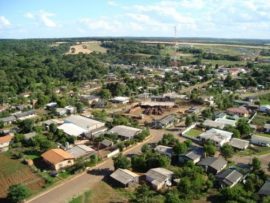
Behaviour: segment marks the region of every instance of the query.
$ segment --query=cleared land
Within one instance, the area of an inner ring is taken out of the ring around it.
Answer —
[[[78,53],[88,54],[94,52],[106,53],[107,49],[101,47],[101,42],[97,41],[88,41],[84,42],[78,43],[75,45],[71,46],[69,52],[65,53],[68,54],[80,54]]]
[[[15,184],[21,183],[25,185],[30,188],[33,192],[34,193],[42,188],[44,184],[45,184],[43,179],[39,176],[31,171],[31,169],[17,160],[11,159],[8,155],[4,154],[0,154],[0,198],[4,198],[6,196],[8,188],[12,185]]]

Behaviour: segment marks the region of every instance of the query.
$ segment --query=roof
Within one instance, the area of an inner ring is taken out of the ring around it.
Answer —
[[[160,119],[159,122],[164,125],[166,125],[172,122],[174,122],[175,118],[175,115],[171,114],[171,115],[166,116]]]
[[[61,125],[57,128],[63,130],[65,133],[71,136],[75,136],[75,137],[79,136],[84,133],[86,132],[86,130],[72,123],[65,123]]]
[[[24,138],[27,140],[28,140],[36,136],[38,134],[35,132],[29,132],[31,133],[24,134]]]
[[[152,183],[156,184],[160,183],[164,181],[173,174],[173,172],[168,170],[164,168],[155,168],[148,170],[146,174],[146,176],[151,178],[153,180]]]
[[[68,117],[65,120],[66,123],[74,123],[72,124],[79,126],[77,127],[83,128],[83,129],[88,131],[89,130],[94,127],[95,128],[97,128],[105,125],[104,123],[91,119],[78,115],[72,115]]]
[[[217,118],[215,121],[223,124],[226,125],[236,126],[237,121],[235,120],[224,118]]]
[[[219,122],[207,119],[207,121],[206,119],[203,123],[204,126],[210,127],[223,129],[225,126],[225,125]]]
[[[0,136],[0,144],[2,144],[7,143],[11,141],[12,137],[11,135],[8,135],[4,136]]]
[[[160,153],[170,155],[174,154],[173,153],[173,148],[171,147],[165,146],[163,145],[159,145],[155,147],[155,150]]]
[[[121,183],[125,185],[132,181],[134,181],[132,180],[140,175],[137,175],[137,174],[130,171],[126,169],[124,169],[118,168],[117,170],[113,172],[110,176],[111,177]]]
[[[231,138],[233,133],[226,131],[213,128],[209,130],[205,132],[204,132],[198,136],[200,137],[208,140],[208,139],[212,140],[216,142],[220,142],[225,139],[229,139]]]
[[[252,141],[256,140],[257,141],[261,141],[266,142],[270,144],[270,137],[256,135],[252,135],[251,140]]]
[[[90,147],[89,147],[85,145],[75,145],[75,146],[67,150],[67,152],[71,154],[74,158],[79,158],[87,155],[94,154],[96,151]]]
[[[269,125],[268,123],[264,125],[265,130],[266,129],[270,129],[270,123]]]
[[[143,102],[142,101],[141,106],[146,106],[153,107],[157,106],[166,107],[172,107],[176,104],[173,102]]]
[[[260,189],[258,193],[258,194],[263,195],[270,195],[270,180],[267,180],[264,184]]]
[[[135,136],[135,135],[141,131],[141,129],[131,127],[122,125],[119,125],[112,128],[112,129],[107,132],[110,133],[114,133],[124,137],[131,138]]]
[[[203,149],[201,148],[197,148],[199,149],[195,149],[186,153],[185,156],[186,157],[192,160],[195,160],[199,158],[200,159],[202,157],[203,153]]]
[[[41,155],[43,159],[49,162],[49,163],[56,164],[61,162],[65,160],[73,159],[74,157],[69,153],[61,149],[52,149],[47,151]]]
[[[112,146],[113,145],[113,141],[106,139],[105,139],[100,143],[103,145],[107,147]]]
[[[16,121],[16,117],[14,116],[7,116],[9,117],[0,118],[0,121],[7,122],[9,122]]]
[[[231,145],[233,147],[240,149],[245,149],[247,146],[248,148],[249,142],[248,140],[245,140],[237,138],[232,138],[229,143],[229,145]]]
[[[227,112],[241,114],[247,114],[250,112],[244,107],[231,107],[233,108],[229,108],[228,107]]]
[[[224,158],[220,157],[207,157],[203,159],[198,163],[198,165],[211,167],[212,168],[218,171],[222,169],[227,163],[227,162]]]
[[[112,101],[116,101],[121,102],[129,101],[129,97],[125,97],[119,96],[118,97],[114,97],[112,100]]]
[[[217,173],[217,178],[219,179],[228,186],[234,185],[233,184],[238,182],[243,176],[241,173],[236,170],[230,169],[228,169],[223,171],[218,174]]]
[[[15,115],[15,117],[20,118],[32,115],[36,113],[35,110],[30,110],[28,111],[19,113]]]

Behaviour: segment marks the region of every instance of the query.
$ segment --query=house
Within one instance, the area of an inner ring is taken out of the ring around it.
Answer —
[[[223,170],[227,166],[227,162],[224,158],[220,157],[207,157],[203,159],[197,164],[203,167],[205,171],[211,173],[216,174]]]
[[[36,116],[36,114],[35,110],[29,110],[29,111],[18,113],[17,112],[14,116],[18,119],[17,120],[23,121],[21,120],[30,119]]]
[[[270,180],[266,180],[266,181],[263,185],[258,192],[259,195],[268,196],[270,195]]]
[[[96,154],[96,151],[90,147],[87,146],[82,144],[78,144],[80,145],[76,145],[67,150],[68,153],[72,155],[75,159],[82,158],[88,158],[92,155]]]
[[[3,122],[4,125],[9,125],[16,121],[16,117],[12,115],[13,116],[3,117],[5,118],[0,118],[0,122]]]
[[[63,130],[66,134],[70,136],[77,137],[83,135],[84,133],[88,133],[86,132],[88,131],[72,123],[65,123],[56,128],[60,129],[58,130]]]
[[[0,152],[8,151],[10,143],[12,139],[12,137],[9,133],[8,135],[2,136],[0,136]]]
[[[270,133],[270,124],[268,123],[264,125],[264,130],[266,133]]]
[[[67,110],[67,114],[75,114],[77,111],[76,107],[72,106],[66,106],[65,109]]]
[[[64,168],[71,166],[74,164],[74,157],[69,153],[61,149],[50,149],[41,155],[44,161],[53,169],[57,171]]]
[[[226,125],[220,122],[215,121],[208,119],[203,122],[203,126],[204,126],[208,128],[216,128],[223,129],[225,126]]]
[[[263,105],[265,106],[260,106],[259,109],[260,112],[266,113],[270,113],[270,105]]]
[[[51,102],[45,105],[47,106],[45,108],[48,110],[52,110],[56,108],[57,107],[57,103],[55,102]]]
[[[127,187],[131,185],[133,185],[137,183],[139,183],[139,175],[130,171],[126,169],[124,169],[118,168],[117,170],[113,172],[110,176],[113,180],[115,180],[119,183],[125,187]]]
[[[127,126],[121,125],[119,125],[114,127],[107,132],[110,134],[116,134],[120,137],[124,139],[132,139],[135,135],[139,134],[142,130],[140,129]]]
[[[115,97],[111,99],[111,102],[114,103],[127,104],[129,101],[129,97],[125,97],[119,96],[117,97]]]
[[[146,181],[150,183],[154,189],[159,190],[163,188],[165,186],[171,186],[172,176],[173,176],[173,172],[168,170],[164,168],[154,168],[149,170],[148,170],[146,174]]]
[[[158,102],[148,101],[144,101],[146,102],[141,102],[140,106],[144,108],[153,107],[167,108],[171,108],[176,105],[175,104],[174,102]]]
[[[241,173],[234,169],[227,169],[223,171],[222,171],[216,175],[216,177],[220,184],[222,188],[224,187],[228,187],[232,188],[234,186],[239,182],[242,180],[243,176]]]
[[[55,114],[58,116],[65,116],[67,113],[67,109],[65,108],[56,108],[55,110]]]
[[[81,99],[84,103],[86,103],[90,106],[94,103],[98,102],[100,99],[101,98],[95,95],[83,95],[82,94]]]
[[[219,123],[224,124],[226,126],[231,126],[235,127],[236,126],[237,120],[235,120],[224,118],[216,118],[215,121]]]
[[[214,128],[213,128],[209,130],[205,132],[204,132],[198,136],[200,141],[203,142],[207,141],[208,140],[213,141],[216,146],[220,147],[224,145],[224,144],[229,142],[232,137],[232,135],[233,133],[227,131],[221,130]]]
[[[162,118],[159,120],[157,120],[153,121],[152,126],[154,128],[160,129],[163,128],[172,127],[170,126],[174,125],[175,119],[176,121],[175,115],[171,114],[171,115],[166,116]]]
[[[228,108],[226,111],[228,114],[233,116],[236,115],[242,117],[247,117],[249,116],[249,112],[246,107],[240,106],[242,107],[236,107]]]
[[[247,149],[249,145],[249,141],[247,140],[245,140],[237,138],[232,138],[229,143],[229,145],[230,145],[234,148],[236,149],[243,150]]]
[[[30,140],[36,136],[38,134],[35,132],[29,132],[31,133],[24,134],[24,140],[26,141]]]
[[[171,147],[166,146],[162,145],[157,145],[154,150],[161,154],[167,155],[167,156],[171,158],[173,154],[173,148]]]
[[[106,139],[105,139],[100,143],[101,147],[103,147],[107,148],[108,147],[112,147],[114,145],[113,141]]]
[[[199,162],[203,156],[204,151],[203,150],[203,149],[198,147],[198,148],[192,150],[188,152],[184,155],[179,157],[179,161],[182,162],[187,161],[191,161],[195,164]]]
[[[270,139],[269,137],[254,135],[252,135],[250,142],[252,144],[258,145],[261,146],[265,146],[270,147]]]
[[[89,132],[84,133],[84,136],[88,138],[89,139],[94,139],[98,137],[99,137],[105,133],[105,132],[109,129],[105,126],[98,128]]]

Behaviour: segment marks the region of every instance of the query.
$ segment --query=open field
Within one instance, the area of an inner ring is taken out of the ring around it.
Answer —
[[[93,52],[97,52],[104,53],[107,51],[105,48],[101,47],[101,42],[97,41],[88,41],[84,42],[78,43],[75,45],[71,46],[69,52],[65,54],[77,54],[81,53],[88,54]]]
[[[29,167],[21,163],[17,160],[15,160],[11,159],[8,155],[4,154],[0,154],[0,197],[5,197],[8,189],[11,185],[20,183],[24,184],[28,187],[34,192],[39,190],[43,187],[44,183],[44,181],[41,177],[36,174],[33,173]]]

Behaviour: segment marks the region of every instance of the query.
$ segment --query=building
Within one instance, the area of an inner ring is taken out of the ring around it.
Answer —
[[[216,128],[223,129],[225,126],[225,124],[215,121],[208,119],[203,122],[203,126],[207,128]]]
[[[106,139],[105,139],[100,143],[101,147],[102,147],[106,148],[111,147],[114,145],[113,141]]]
[[[24,140],[26,141],[30,140],[36,136],[38,134],[35,132],[32,132],[24,134]]]
[[[83,95],[82,94],[81,99],[84,103],[86,103],[90,106],[94,103],[98,102],[100,99],[101,98],[95,95]]]
[[[85,145],[79,144],[80,145],[76,145],[67,150],[68,153],[72,155],[75,159],[82,158],[88,158],[92,155],[95,155],[96,153],[96,151],[90,147],[89,147]]]
[[[259,109],[260,112],[266,113],[270,113],[270,105],[263,105],[265,106],[260,106]]]
[[[119,96],[117,97],[115,97],[111,99],[111,102],[115,103],[126,104],[129,102],[129,97],[125,97]]]
[[[217,174],[216,177],[220,184],[222,188],[224,187],[228,187],[232,188],[234,186],[239,182],[242,180],[243,176],[241,173],[236,170],[231,169],[227,169]]]
[[[41,155],[44,161],[53,169],[57,171],[64,168],[71,166],[74,164],[74,157],[69,153],[61,149],[52,149],[47,151]]]
[[[171,186],[172,182],[171,184],[172,180],[173,172],[168,170],[164,168],[154,168],[149,170],[148,170],[146,174],[146,181],[150,183],[154,189],[159,190],[166,186]]]
[[[266,133],[270,133],[270,124],[268,123],[264,125],[264,130]]]
[[[234,148],[236,149],[243,150],[247,149],[249,145],[249,141],[247,140],[245,140],[237,138],[232,138],[229,143],[229,145],[230,145]]]
[[[252,135],[250,142],[252,144],[253,144],[266,147],[266,146],[269,147],[270,147],[270,139],[269,137],[254,135]]]
[[[16,120],[20,120],[21,122],[21,120],[30,119],[36,116],[36,114],[35,110],[29,110],[29,111],[18,113],[17,112],[14,116],[18,119]]]
[[[87,130],[84,129],[72,123],[65,123],[61,125],[57,128],[64,131],[67,135],[75,137],[81,136],[85,133],[87,133]]]
[[[175,115],[171,114],[171,115],[166,116],[162,118],[159,120],[157,120],[153,121],[152,126],[153,128],[157,128],[158,129],[170,127],[174,125],[175,121],[176,120]]]
[[[134,184],[139,183],[139,175],[130,171],[126,169],[123,169],[119,168],[111,174],[110,177],[114,180],[121,184],[122,186],[127,187]]]
[[[208,140],[213,141],[216,146],[220,147],[224,145],[224,144],[229,142],[232,137],[232,135],[233,133],[226,131],[213,128],[199,135],[199,140],[202,142],[204,142]]]
[[[247,108],[240,106],[242,107],[236,107],[228,108],[226,111],[228,114],[233,116],[236,115],[242,117],[248,117],[249,115],[249,110],[248,112]]]
[[[16,121],[16,117],[12,115],[13,116],[3,117],[5,118],[0,118],[0,122],[3,122],[4,125],[9,125]]]
[[[47,104],[46,105],[46,109],[48,110],[52,110],[56,108],[57,107],[57,103],[55,102],[51,102]]]
[[[225,168],[226,168],[227,164],[227,162],[224,158],[220,157],[207,157],[203,159],[197,164],[203,167],[205,171],[211,173],[216,174],[220,172]]]
[[[55,110],[55,114],[58,116],[65,116],[67,113],[67,109],[65,108],[56,108]]]
[[[67,110],[67,114],[75,114],[77,111],[76,107],[72,106],[66,106],[65,109]]]
[[[216,122],[226,125],[224,126],[231,126],[235,127],[237,122],[237,120],[235,120],[224,118],[219,118],[215,119],[215,123]]]
[[[259,195],[268,196],[270,195],[270,180],[266,180],[266,181],[263,186],[262,186],[258,192]]]
[[[160,107],[167,108],[171,108],[175,106],[175,103],[173,102],[159,102],[148,101],[144,102],[141,102],[140,106],[144,108],[153,107]]]
[[[179,160],[180,162],[191,161],[195,164],[199,162],[203,156],[204,151],[203,150],[202,148],[198,148],[194,149],[188,152],[184,155],[179,157]]]
[[[6,135],[4,136],[0,136],[0,152],[8,151],[10,143],[12,139],[12,136],[10,135]]]
[[[166,155],[171,158],[173,154],[173,148],[171,147],[166,146],[162,145],[159,145],[155,147],[155,151],[159,152],[158,153]]]
[[[116,134],[123,139],[132,139],[135,135],[139,134],[142,130],[140,129],[127,126],[121,125],[117,125],[119,126],[116,126],[109,130],[108,133],[112,134]]]

